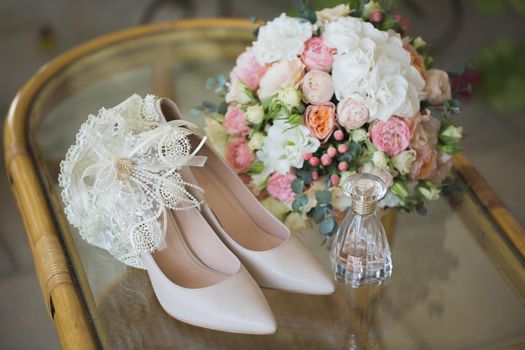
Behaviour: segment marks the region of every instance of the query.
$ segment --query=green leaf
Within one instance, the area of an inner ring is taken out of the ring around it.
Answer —
[[[297,194],[294,199],[293,203],[292,204],[292,210],[296,211],[300,211],[300,209],[308,203],[308,198],[303,194]]]
[[[324,220],[326,214],[328,210],[329,209],[325,206],[316,206],[313,211],[312,216],[315,222],[315,223],[319,223]]]
[[[332,196],[329,190],[321,190],[321,191],[317,191],[315,195],[316,195],[316,199],[319,204],[328,204],[331,202],[331,198]]]
[[[304,187],[304,183],[302,179],[300,178],[296,178],[292,181],[291,185],[292,191],[297,194],[302,192],[302,191]]]
[[[329,218],[327,219],[322,221],[319,228],[320,233],[326,235],[332,233],[335,227],[335,221],[333,218]]]
[[[254,173],[255,174],[261,174],[264,169],[264,164],[261,162],[254,162],[250,167],[250,172]]]

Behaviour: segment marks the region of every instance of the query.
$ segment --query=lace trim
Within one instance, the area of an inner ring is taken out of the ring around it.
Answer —
[[[143,268],[139,254],[147,252],[151,253],[165,246],[168,210],[182,210],[201,206],[203,189],[184,180],[179,172],[183,166],[203,164],[202,159],[194,156],[203,143],[192,152],[188,137],[194,125],[181,120],[160,124],[161,118],[155,107],[156,97],[150,94],[143,99],[135,94],[120,104],[110,109],[101,108],[97,116],[90,115],[77,134],[75,144],[71,146],[60,166],[59,183],[67,217],[69,221],[89,243],[107,250],[118,259],[128,265]]]

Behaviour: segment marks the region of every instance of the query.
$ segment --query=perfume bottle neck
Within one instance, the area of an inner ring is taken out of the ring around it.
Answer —
[[[353,200],[352,203],[352,209],[356,214],[361,215],[366,215],[370,214],[374,212],[376,207],[376,201],[361,201]]]

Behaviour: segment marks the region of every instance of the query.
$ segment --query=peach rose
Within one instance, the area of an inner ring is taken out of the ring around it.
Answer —
[[[427,146],[434,147],[437,145],[438,139],[438,134],[440,127],[440,121],[437,119],[429,115],[424,114],[422,115],[418,115],[410,119],[410,133],[411,135],[410,146],[415,149],[419,149],[423,148]]]
[[[391,156],[396,155],[408,148],[410,141],[410,130],[406,122],[402,118],[396,117],[392,117],[384,121],[379,121],[374,123],[371,127],[369,132],[370,134],[370,138],[375,147]]]
[[[337,117],[339,124],[346,128],[347,130],[351,130],[359,128],[365,124],[368,120],[369,116],[369,112],[367,107],[362,103],[355,99],[349,96],[340,101],[337,106]]]
[[[453,157],[446,153],[439,153],[437,160],[437,166],[434,172],[428,179],[430,181],[436,184],[440,184],[447,177],[450,172],[452,168],[452,161]]]
[[[331,72],[333,60],[333,56],[337,50],[324,45],[323,37],[311,37],[305,44],[305,48],[301,56],[302,59],[308,71],[313,70],[319,70],[327,72]]]
[[[410,175],[411,180],[421,180],[429,178],[433,175],[437,165],[437,150],[429,146],[424,147],[416,150],[416,160],[412,164]]]
[[[295,58],[290,60],[284,60],[278,61],[272,64],[262,77],[259,83],[259,87],[257,94],[260,100],[264,101],[268,99],[278,91],[279,89],[290,86],[297,88],[299,85],[305,73],[305,66],[299,58]]]
[[[259,63],[252,53],[250,47],[247,50],[238,56],[236,61],[236,65],[230,74],[230,79],[232,82],[236,79],[239,79],[245,84],[253,91],[257,90],[261,78],[264,74],[268,68],[268,66],[259,64]]]
[[[448,74],[444,71],[436,69],[430,69],[426,75],[426,82],[424,90],[427,94],[427,101],[432,105],[440,105],[452,98],[450,84]]]
[[[314,137],[318,138],[321,142],[325,142],[331,135],[335,127],[335,106],[332,102],[328,102],[318,105],[309,105],[305,112],[305,123],[308,128]]]
[[[226,159],[228,163],[233,169],[236,173],[243,173],[248,171],[254,159],[253,153],[250,149],[246,140],[242,137],[237,137],[230,142],[227,147],[226,152]]]
[[[410,55],[411,61],[411,65],[415,67],[416,68],[423,78],[425,78],[426,74],[426,70],[423,58],[411,44],[405,43],[403,47]]]
[[[308,103],[314,104],[316,105],[328,102],[330,101],[334,93],[331,75],[323,71],[319,70],[310,70],[304,77],[301,86],[302,86],[303,100]]]
[[[225,116],[223,125],[227,133],[232,134],[246,133],[250,131],[250,130],[245,121],[244,111],[234,105],[230,104],[227,109]]]

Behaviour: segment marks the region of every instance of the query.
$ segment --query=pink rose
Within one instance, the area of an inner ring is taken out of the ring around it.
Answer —
[[[412,164],[410,174],[410,178],[413,180],[422,180],[430,178],[433,174],[436,168],[437,164],[437,151],[433,148],[429,146],[424,147],[416,150],[416,160]]]
[[[240,133],[243,134],[249,132],[250,128],[247,125],[245,121],[244,111],[232,104],[230,104],[227,109],[225,116],[223,125],[227,133],[232,134],[236,134]]]
[[[441,184],[446,177],[447,177],[450,172],[452,168],[452,161],[453,157],[446,153],[439,153],[437,160],[437,166],[434,172],[428,179],[430,181],[436,184]]]
[[[284,60],[278,61],[272,64],[265,73],[260,80],[257,94],[260,100],[263,101],[267,100],[279,90],[285,87],[289,87],[290,86],[296,88],[298,87],[305,73],[305,66],[299,58],[294,58],[290,60]]]
[[[308,128],[314,137],[318,138],[321,142],[325,142],[331,135],[335,127],[335,106],[332,102],[328,102],[318,105],[309,105],[305,112],[305,124]]]
[[[379,121],[373,124],[370,129],[370,138],[375,147],[391,156],[398,154],[407,148],[410,142],[410,131],[406,122],[402,119],[398,117],[392,117],[385,121]]]
[[[437,119],[429,115],[418,115],[409,120],[410,128],[410,136],[411,134],[410,146],[415,149],[420,149],[428,146],[433,147],[437,146],[438,138],[438,134],[440,127],[440,121]]]
[[[315,105],[325,103],[330,101],[334,93],[334,90],[331,75],[323,71],[319,70],[312,70],[305,74],[301,84],[303,96],[303,100],[308,103],[315,104]]]
[[[347,130],[351,130],[359,128],[365,124],[368,120],[369,116],[369,112],[367,107],[362,103],[351,97],[347,97],[338,102],[337,109],[337,116],[339,124],[346,128]]]
[[[252,53],[250,48],[249,48],[238,56],[236,61],[236,65],[230,74],[230,79],[232,82],[236,79],[239,79],[245,84],[253,91],[254,91],[258,88],[260,79],[264,74],[268,68],[268,66],[259,64],[259,63]]]
[[[274,173],[268,180],[266,189],[270,196],[290,204],[293,200],[295,195],[291,187],[291,183],[296,177],[294,174],[288,173],[283,174],[279,173]]]
[[[248,142],[242,137],[237,137],[230,142],[227,146],[225,154],[227,161],[234,171],[238,173],[243,173],[249,170],[254,158],[253,154],[248,145]]]
[[[325,45],[322,37],[311,37],[305,44],[305,48],[301,56],[302,59],[308,71],[313,70],[319,70],[327,72],[330,72],[332,68],[333,56],[337,50],[335,48],[331,48]]]

